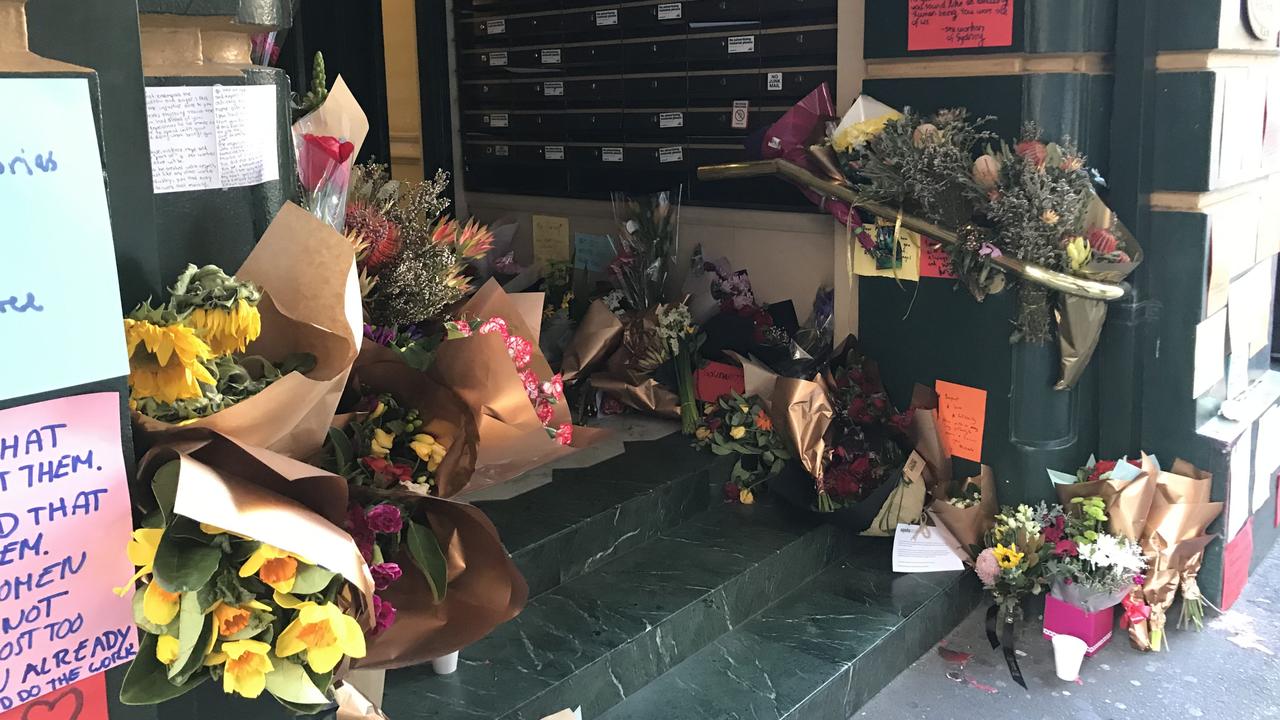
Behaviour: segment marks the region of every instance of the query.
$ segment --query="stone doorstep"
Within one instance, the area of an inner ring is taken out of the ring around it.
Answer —
[[[501,537],[529,585],[532,598],[643,544],[660,533],[707,509],[713,475],[727,477],[728,469],[716,473],[724,459],[692,448],[688,438],[676,433],[653,441],[625,442],[625,452],[590,467],[553,469],[551,482],[509,499],[475,503],[496,525]]]
[[[463,652],[457,674],[437,677],[424,667],[389,672],[384,709],[391,718],[477,718],[513,720],[537,720],[566,707],[583,705],[585,717],[595,717],[627,698],[809,580],[847,551],[832,527],[767,506],[750,507],[719,505],[674,528],[663,531],[633,550],[597,567],[532,600],[522,614]]]

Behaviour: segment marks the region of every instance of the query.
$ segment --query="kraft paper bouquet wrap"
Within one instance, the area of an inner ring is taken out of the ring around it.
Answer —
[[[1143,453],[1140,460],[1098,461],[1093,458],[1074,475],[1052,470],[1047,471],[1063,506],[1069,506],[1073,498],[1099,496],[1105,501],[1109,530],[1112,534],[1139,541],[1148,523],[1148,518],[1157,490],[1157,478],[1160,473],[1156,459]]]
[[[289,458],[198,427],[175,433],[141,460],[134,496],[139,526],[127,550],[145,584],[136,590],[134,605],[141,636],[140,652],[129,668],[120,693],[125,704],[154,704],[179,696],[212,678],[227,692],[254,699],[266,691],[294,712],[315,712],[332,704],[334,679],[366,651],[365,634],[372,626],[373,578],[353,539],[340,527],[347,502],[347,484],[340,478]]]
[[[126,320],[126,333],[131,339],[131,383],[134,399],[134,427],[141,447],[163,444],[173,433],[193,427],[211,430],[243,443],[294,457],[305,457],[322,444],[361,342],[361,306],[351,245],[344,237],[294,204],[285,204],[234,277],[261,293],[253,309],[237,300],[230,311],[221,311],[230,321],[207,321],[191,332],[182,321],[166,324]],[[229,354],[213,360],[210,350],[220,342],[238,352],[261,359],[258,365],[243,362],[250,376],[256,367],[273,368],[278,377],[263,389],[228,406],[226,381],[236,382],[242,369],[230,374],[221,368]],[[157,405],[143,393],[153,391],[136,378],[147,378],[158,360],[167,359],[170,365],[160,365],[160,373],[181,360],[185,349],[203,347],[204,359],[193,350],[186,368],[192,400]],[[146,415],[148,407],[182,408],[182,402],[216,403],[217,410],[205,416],[194,412],[189,419],[164,421]],[[238,322],[245,328],[238,341],[254,337],[242,347],[232,347],[236,338],[222,339],[228,325]],[[165,357],[165,346],[152,343],[156,335],[136,335],[167,332],[169,347],[178,346]],[[287,370],[293,358],[305,357],[310,370]],[[250,308],[261,320],[254,322],[244,319]],[[188,324],[204,309],[189,310]]]
[[[602,301],[597,300],[590,305],[586,315],[566,347],[563,358],[562,375],[566,384],[588,382],[592,389],[604,392],[632,409],[659,416],[673,418],[680,417],[680,401],[678,395],[652,376],[652,370],[640,370],[635,351],[645,339],[655,333],[656,318],[650,313],[617,314]],[[629,346],[626,341],[629,336],[634,339]]]
[[[344,232],[348,193],[350,189],[352,168],[369,129],[368,118],[340,75],[318,107],[295,122],[292,128],[300,185],[305,206],[317,217],[339,232]],[[316,81],[323,87],[323,64],[316,68]]]
[[[980,551],[984,536],[990,531],[1000,506],[997,499],[993,470],[988,466],[982,465],[978,476],[967,478],[956,493],[946,491],[946,484],[939,483],[934,489],[942,488],[943,493],[935,497],[929,508],[932,515],[950,534],[956,541],[960,551],[972,558]]]

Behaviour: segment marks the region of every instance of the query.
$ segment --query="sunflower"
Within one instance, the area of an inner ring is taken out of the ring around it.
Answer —
[[[1007,547],[998,543],[992,551],[999,565],[1003,569],[1011,569],[1015,568],[1020,564],[1024,557],[1023,553],[1018,551],[1015,545]]]
[[[171,289],[171,308],[186,324],[195,329],[218,356],[242,351],[261,334],[261,317],[257,307],[262,295],[260,290],[253,284],[230,276],[214,265],[199,267],[189,264]]]
[[[215,385],[216,380],[202,362],[213,357],[212,349],[191,329],[173,320],[167,322],[163,311],[154,310],[144,303],[124,320],[127,349],[129,354],[131,394],[133,398],[151,397],[163,403],[172,403],[181,399],[193,399],[204,396],[200,384]]]
[[[220,355],[246,351],[247,345],[261,335],[261,316],[257,307],[244,299],[238,299],[229,307],[195,308],[185,322],[197,330],[207,342],[214,353]]]

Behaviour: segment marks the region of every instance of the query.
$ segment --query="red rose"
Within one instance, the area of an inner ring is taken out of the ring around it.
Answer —
[[[375,482],[381,487],[391,487],[403,483],[411,483],[413,479],[412,468],[391,462],[387,460],[370,456],[361,459],[362,463],[373,473]]]
[[[332,174],[335,168],[344,166],[350,159],[355,149],[354,143],[343,141],[335,137],[304,134],[302,145],[299,151],[298,164],[300,179],[305,190],[309,192],[316,191],[328,175]]]
[[[1089,246],[1096,252],[1103,255],[1109,254],[1115,251],[1118,247],[1118,240],[1112,233],[1105,229],[1096,229],[1089,232],[1087,239]]]
[[[871,467],[870,460],[866,455],[857,457],[848,467],[853,476],[860,481],[868,479],[871,472]]]
[[[1038,141],[1027,140],[1020,142],[1015,145],[1015,153],[1038,167],[1043,167],[1047,158],[1047,147],[1042,143]]]

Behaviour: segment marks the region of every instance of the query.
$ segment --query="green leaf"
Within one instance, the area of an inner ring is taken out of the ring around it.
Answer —
[[[317,687],[301,665],[286,659],[279,658],[272,653],[271,660],[274,670],[266,675],[266,689],[278,700],[291,706],[321,706],[329,704],[329,699],[321,688]]]
[[[189,677],[185,683],[175,684],[168,679],[166,667],[156,659],[157,636],[144,632],[140,641],[138,655],[133,659],[128,668],[120,690],[120,702],[126,705],[155,705],[179,697],[198,686],[208,678],[208,673],[198,673]]]
[[[732,450],[725,444],[718,442],[709,447],[714,454],[723,456],[731,454]]]
[[[328,440],[334,459],[336,472],[343,473],[354,461],[354,456],[350,439],[343,430],[331,426],[328,431]]]
[[[177,619],[178,627],[179,652],[176,660],[168,668],[168,676],[172,682],[180,683],[186,680],[194,671],[202,666],[204,650],[208,647],[213,630],[213,623],[206,620],[208,616],[201,611],[197,592],[184,592],[181,597],[179,614]]]
[[[306,595],[321,592],[336,574],[317,566],[299,564],[294,585],[291,592],[295,595]]]
[[[164,634],[172,634],[169,632],[173,627],[173,622],[166,626],[161,626],[151,622],[146,619],[144,609],[144,600],[145,592],[140,589],[133,593],[132,604],[132,609],[134,621],[137,626],[145,632],[157,635]]]
[[[195,592],[205,585],[219,568],[222,552],[217,548],[195,542],[166,532],[157,549],[154,565],[154,574],[164,588],[172,592]]]
[[[180,463],[175,459],[161,467],[154,475],[152,481],[152,490],[162,514],[166,527],[172,523],[177,490]]]
[[[429,527],[411,521],[406,524],[406,542],[409,553],[415,564],[423,572],[429,583],[435,600],[440,603],[445,597],[447,578],[447,567],[445,557],[437,539]]]

